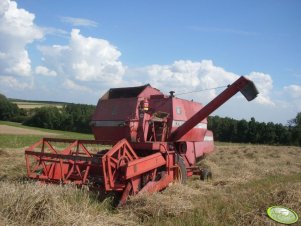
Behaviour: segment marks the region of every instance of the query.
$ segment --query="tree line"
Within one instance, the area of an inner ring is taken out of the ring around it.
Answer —
[[[91,129],[89,125],[90,120],[92,115],[95,110],[95,105],[77,104],[65,104],[62,108],[52,107],[44,107],[25,110],[26,109],[21,109],[15,104],[9,101],[5,96],[0,94],[0,120],[6,121],[10,121],[19,122],[25,125],[44,128],[61,130],[68,131],[87,133],[91,133]]]
[[[228,117],[224,118],[218,116],[214,116],[208,117],[208,129],[212,130],[214,134],[214,139],[217,141],[239,143],[243,143],[283,145],[290,145],[301,146],[301,111],[296,117],[288,122],[288,125],[284,125],[279,123],[267,122],[269,123],[262,122],[258,122],[252,117],[250,121],[242,120],[236,120]]]
[[[89,125],[92,115],[96,107],[92,105],[78,104],[68,104],[63,106],[63,108],[51,107],[43,107],[32,110],[31,115],[28,119],[23,122],[24,125],[52,129],[77,132],[87,133],[91,133],[91,129]]]
[[[7,121],[11,121],[20,122],[24,120],[25,120],[27,114],[25,110],[23,109],[18,108],[17,104],[15,104],[9,101],[4,95],[0,94],[0,120]]]

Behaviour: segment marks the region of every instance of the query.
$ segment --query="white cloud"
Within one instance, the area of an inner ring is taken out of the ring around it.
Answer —
[[[92,20],[82,18],[68,17],[60,17],[61,21],[65,23],[71,24],[73,26],[80,26],[93,27],[97,27],[98,25],[98,23]]]
[[[136,70],[135,73],[138,74],[147,75],[143,79],[150,82],[153,86],[162,90],[166,93],[172,90],[176,91],[175,95],[183,93],[209,89],[228,85],[235,81],[240,75],[235,74],[213,64],[212,60],[203,60],[199,62],[194,62],[187,60],[180,60],[168,65],[153,65]],[[270,98],[270,92],[273,88],[271,76],[267,74],[255,72],[251,72],[247,77],[254,81],[260,93],[256,101],[260,104],[269,105],[274,105]],[[200,100],[207,102],[214,98],[218,94],[218,90],[213,89],[202,92],[196,92],[192,94],[183,96],[185,98],[191,98]],[[136,79],[141,80],[140,76],[136,76]]]
[[[286,95],[288,102],[291,108],[295,108],[297,112],[301,112],[301,86],[293,84],[294,85],[285,86],[284,89],[284,95]]]
[[[64,46],[60,45],[46,46],[40,46],[39,49],[43,56],[45,65],[51,70],[56,71],[58,74],[66,77],[75,79],[82,82],[94,82],[107,83],[111,85],[116,85],[121,83],[125,68],[119,59],[121,55],[120,51],[106,40],[83,36],[78,29],[72,29],[71,36],[69,44]]]
[[[24,81],[21,79],[16,79],[15,77],[11,76],[0,76],[0,82],[1,86],[3,86],[15,89],[22,90],[26,90],[31,89],[33,88],[33,84],[32,79],[27,79]]]
[[[153,65],[143,68],[141,71],[148,75],[148,78],[151,84],[164,90],[168,90],[173,89],[181,93],[211,88],[223,85],[228,84],[234,80],[237,76],[233,73],[227,72],[223,69],[219,67],[215,66],[211,60],[204,60],[200,62],[194,62],[187,60],[179,60],[170,65]],[[215,96],[216,94],[214,90],[210,92],[210,96]]]
[[[1,57],[0,66],[0,76],[6,75],[13,76],[31,76],[31,61],[29,57],[26,49],[26,45],[30,43],[37,39],[41,39],[43,36],[43,31],[34,24],[34,20],[35,16],[27,11],[23,9],[18,8],[15,1],[6,0],[2,0],[0,4],[0,59]]]
[[[62,29],[51,27],[43,27],[41,28],[44,34],[47,35],[53,35],[58,37],[67,38],[68,38],[69,34],[70,33]]]
[[[273,101],[271,100],[270,95],[271,92],[273,87],[273,81],[270,75],[264,73],[256,72],[251,72],[247,77],[255,83],[257,88],[259,92],[259,94],[255,100],[257,102],[261,104],[271,105],[275,105]]]
[[[66,79],[64,83],[63,84],[64,87],[71,90],[85,92],[89,92],[90,94],[91,90],[91,89],[87,87],[80,85],[77,84],[73,81],[69,79]]]
[[[57,76],[57,73],[55,71],[51,70],[50,71],[47,67],[41,66],[37,66],[35,69],[35,73],[41,75],[47,76],[51,76],[53,77]]]
[[[301,98],[301,86],[297,85],[288,85],[290,86],[285,86],[284,89],[292,98]]]

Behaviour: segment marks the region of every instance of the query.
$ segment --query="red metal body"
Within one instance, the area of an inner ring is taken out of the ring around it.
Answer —
[[[249,100],[254,99],[258,93],[253,83],[245,77],[241,77],[208,104],[204,107],[202,104],[177,98],[172,95],[167,96],[149,85],[134,87],[110,89],[98,102],[96,110],[92,118],[91,125],[95,140],[74,140],[45,138],[25,150],[28,177],[47,182],[87,184],[105,192],[111,191],[122,192],[121,203],[125,202],[128,196],[141,192],[154,192],[164,189],[172,182],[177,180],[184,182],[186,177],[200,172],[194,164],[206,153],[212,152],[214,148],[212,132],[208,130],[206,117],[239,91]]]

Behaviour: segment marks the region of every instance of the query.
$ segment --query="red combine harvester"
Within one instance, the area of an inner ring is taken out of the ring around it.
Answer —
[[[92,118],[91,124],[95,140],[80,140],[49,138],[45,138],[26,149],[25,154],[28,177],[49,183],[61,183],[65,184],[72,183],[80,185],[87,185],[97,189],[101,192],[117,192],[121,193],[120,204],[124,204],[129,196],[142,192],[155,192],[166,188],[171,182],[178,181],[184,183],[188,176],[195,174],[202,175],[205,171],[196,166],[196,162],[206,153],[212,152],[214,148],[212,131],[207,130],[207,122],[206,117],[223,104],[239,91],[250,101],[256,97],[258,92],[253,82],[242,76],[204,107],[198,103],[174,97],[173,92],[167,96],[149,85],[137,87],[111,89],[99,99],[95,113]]]

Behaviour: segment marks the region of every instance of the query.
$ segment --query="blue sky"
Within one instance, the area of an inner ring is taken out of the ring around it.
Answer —
[[[110,87],[131,86],[149,83],[165,92],[173,90],[179,93],[209,88],[231,83],[240,75],[244,75],[254,80],[261,94],[254,103],[246,103],[239,95],[224,106],[216,114],[223,116],[248,119],[253,116],[260,121],[271,121],[285,123],[301,111],[301,46],[300,42],[301,30],[301,2],[297,0],[251,1],[87,1],[67,1],[25,0],[15,2],[7,0],[0,0],[0,42],[0,92],[9,97],[32,99],[65,101],[95,104],[100,95]],[[194,99],[206,103],[219,92],[211,91],[181,97]]]

